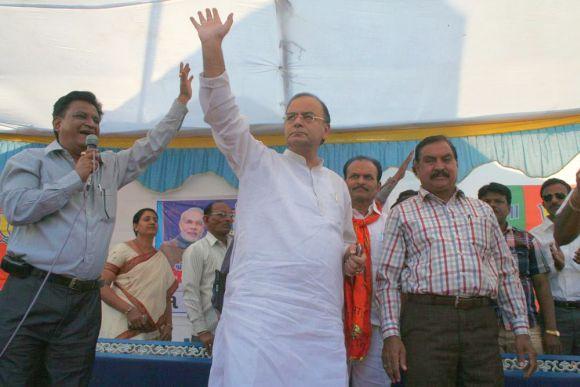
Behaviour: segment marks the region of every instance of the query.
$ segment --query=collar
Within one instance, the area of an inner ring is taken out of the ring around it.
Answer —
[[[381,215],[382,212],[378,208],[376,200],[373,200],[373,201],[369,207],[368,206],[367,212],[366,214],[362,214],[357,210],[353,207],[353,214],[355,218],[359,218],[362,219],[374,213]]]
[[[192,242],[182,237],[181,233],[174,238],[176,241],[177,245],[180,249],[184,249],[186,248],[194,242]]]
[[[46,155],[53,152],[58,151],[63,151],[65,150],[57,140],[55,138],[44,150],[44,154]]]
[[[222,242],[214,236],[210,231],[207,231],[206,234],[205,238],[206,238],[211,246],[215,246],[217,244]],[[227,247],[228,243],[225,243],[226,247]]]
[[[535,228],[537,231],[542,232],[548,232],[553,233],[554,223],[547,217],[545,217],[542,223]]]
[[[505,232],[504,230],[503,233],[504,235],[515,230],[509,223],[509,221],[507,225]],[[501,226],[500,227],[501,229]]]
[[[430,198],[435,200],[442,201],[441,199],[429,191],[428,191],[421,186],[419,189],[419,191],[418,195],[424,203],[425,200]],[[450,199],[450,201],[454,199],[458,200],[463,198],[466,196],[465,195],[463,191],[456,188],[454,193]]]
[[[286,148],[283,153],[284,155],[297,162],[307,167],[308,167],[306,160],[304,157],[294,152],[287,148]],[[319,164],[312,168],[317,168],[323,166],[324,161],[323,159],[319,157]]]

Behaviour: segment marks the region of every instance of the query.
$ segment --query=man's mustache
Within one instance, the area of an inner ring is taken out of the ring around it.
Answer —
[[[435,170],[430,176],[431,179],[443,176],[444,177],[450,177],[448,171],[444,170]]]
[[[366,187],[361,185],[358,185],[354,187],[353,190],[356,190],[360,188],[364,189],[365,191],[369,191],[367,187],[366,189]]]

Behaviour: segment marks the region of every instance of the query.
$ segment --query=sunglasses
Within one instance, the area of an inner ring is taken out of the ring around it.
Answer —
[[[562,193],[555,193],[554,195],[552,194],[547,194],[542,196],[542,199],[546,202],[550,202],[554,196],[558,199],[560,200],[564,200],[566,197],[566,195]]]

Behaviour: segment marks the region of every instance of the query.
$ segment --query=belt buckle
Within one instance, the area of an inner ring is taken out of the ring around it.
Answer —
[[[75,290],[77,290],[76,287],[77,284],[79,280],[76,278],[72,278],[68,286],[68,288]]]

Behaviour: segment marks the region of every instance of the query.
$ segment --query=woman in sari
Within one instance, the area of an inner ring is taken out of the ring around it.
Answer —
[[[102,323],[99,338],[109,338],[152,340],[171,340],[172,328],[172,319],[171,298],[178,285],[167,259],[164,254],[153,247],[153,241],[157,232],[158,224],[157,214],[153,209],[145,208],[138,211],[133,218],[133,227],[136,238],[130,241],[118,244],[111,249],[101,278],[105,281],[105,286],[101,289],[102,305]]]

